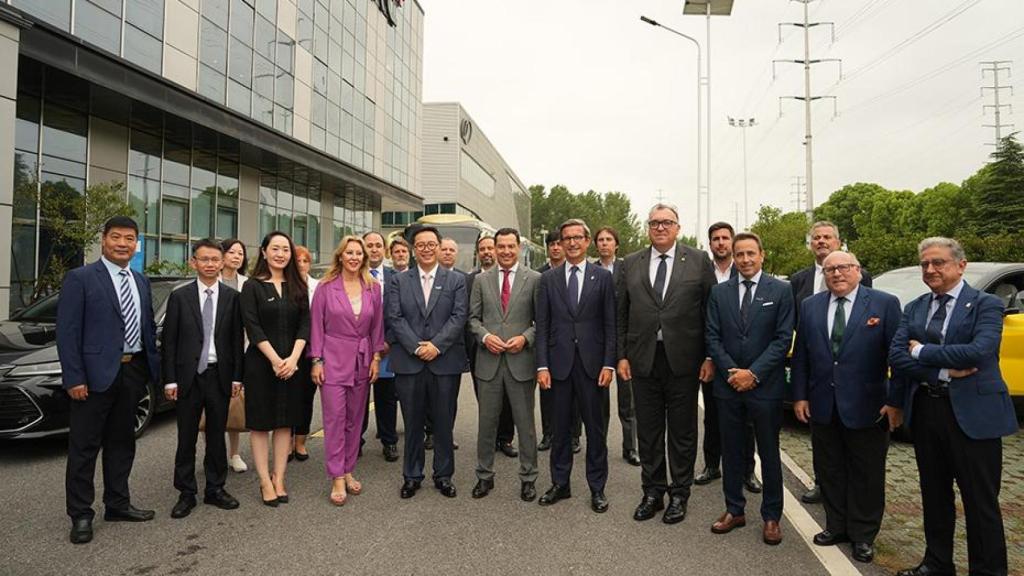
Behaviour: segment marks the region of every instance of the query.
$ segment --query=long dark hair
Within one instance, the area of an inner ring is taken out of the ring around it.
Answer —
[[[230,238],[222,241],[221,246],[225,254],[236,244],[240,245],[243,252],[243,261],[235,273],[245,276],[248,263],[247,251],[244,242],[237,238]]]
[[[296,263],[296,253],[295,246],[289,235],[281,231],[274,231],[267,234],[261,242],[260,249],[253,272],[252,277],[259,280],[269,280],[271,276],[269,265],[264,255],[270,241],[278,235],[288,240],[291,256],[283,272],[285,282],[284,291],[286,297],[292,300],[298,305],[308,305],[308,289],[307,284],[299,272]]]

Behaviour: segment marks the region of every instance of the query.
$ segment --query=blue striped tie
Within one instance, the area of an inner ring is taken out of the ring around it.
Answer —
[[[126,269],[119,272],[121,277],[120,294],[120,306],[125,329],[125,347],[128,352],[137,348],[140,334],[139,321],[137,311],[132,298],[131,288],[129,282],[129,273]]]

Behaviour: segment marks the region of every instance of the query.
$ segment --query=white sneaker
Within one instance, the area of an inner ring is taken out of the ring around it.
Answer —
[[[240,473],[246,472],[248,469],[247,465],[240,455],[236,454],[229,459],[229,465],[235,472]]]

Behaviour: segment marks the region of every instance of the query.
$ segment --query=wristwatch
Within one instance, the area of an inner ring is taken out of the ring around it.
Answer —
[[[313,358],[312,359],[312,363],[314,366],[323,364],[323,359],[320,357],[315,357]]]

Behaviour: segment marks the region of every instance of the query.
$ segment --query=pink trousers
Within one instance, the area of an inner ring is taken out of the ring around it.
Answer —
[[[321,386],[321,401],[323,410],[324,444],[326,470],[329,478],[338,478],[350,473],[354,470],[358,456],[362,424],[370,385],[366,380],[351,386],[333,385],[325,384]]]

